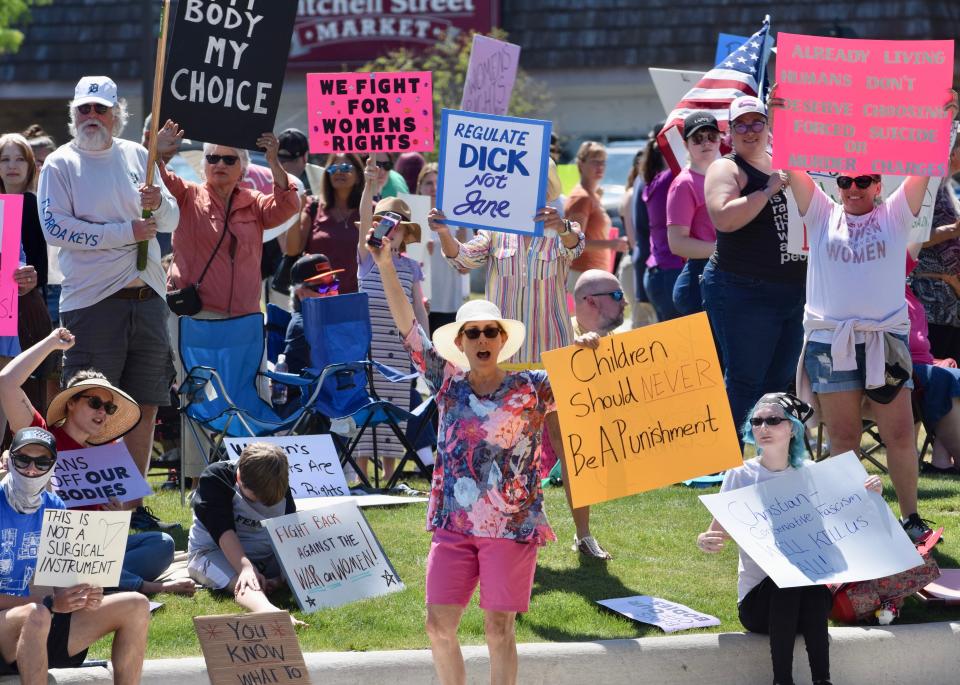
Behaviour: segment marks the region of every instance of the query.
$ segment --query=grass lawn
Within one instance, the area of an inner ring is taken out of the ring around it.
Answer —
[[[697,490],[674,486],[595,506],[592,511],[591,531],[615,558],[607,563],[582,559],[570,549],[574,531],[562,488],[549,488],[546,493],[548,513],[559,540],[540,551],[530,612],[519,617],[517,631],[519,642],[581,641],[663,635],[658,628],[628,621],[594,604],[596,600],[643,594],[659,596],[719,617],[722,625],[702,632],[741,631],[736,612],[737,552],[732,544],[720,555],[702,555],[695,546],[696,535],[706,527],[711,517],[696,496],[719,489]],[[300,614],[289,592],[277,596],[278,603],[310,624],[298,633],[303,651],[416,649],[429,647],[423,627],[425,562],[430,537],[424,530],[425,504],[363,510],[407,588],[401,592],[307,615]],[[160,594],[157,599],[166,605],[153,614],[147,658],[201,655],[191,616],[238,612],[233,601],[201,590],[193,599]],[[921,476],[919,490],[921,515],[946,527],[946,540],[937,547],[936,556],[942,568],[960,567],[960,479]],[[178,549],[185,549],[190,509],[180,507],[179,494],[167,491],[153,497],[148,503],[162,520],[179,520],[185,527],[176,537]],[[910,599],[898,623],[960,620],[960,609],[928,608]],[[475,600],[464,617],[460,632],[463,644],[484,643],[482,614]],[[91,658],[107,658],[110,642],[101,641],[91,651]],[[893,504],[893,489],[885,477],[885,497]],[[411,479],[410,486],[426,490],[426,482]]]

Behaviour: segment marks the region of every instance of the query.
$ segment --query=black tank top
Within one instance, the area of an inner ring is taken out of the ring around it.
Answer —
[[[806,257],[787,253],[787,231],[788,221],[786,200],[781,192],[771,197],[757,216],[738,230],[731,232],[717,232],[716,250],[711,259],[717,269],[749,277],[775,282],[800,284],[805,282],[806,272]],[[744,197],[766,186],[769,176],[757,169],[732,152],[724,157],[736,163],[747,175],[747,182],[740,195]]]

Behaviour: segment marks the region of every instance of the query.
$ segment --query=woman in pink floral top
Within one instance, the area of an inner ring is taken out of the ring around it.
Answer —
[[[522,346],[526,327],[519,321],[503,318],[497,306],[485,300],[474,300],[460,307],[456,321],[435,330],[432,343],[417,321],[391,261],[389,240],[384,240],[382,248],[369,247],[379,269],[390,311],[412,359],[436,393],[439,410],[438,456],[432,482],[427,528],[434,533],[427,562],[427,631],[431,641],[435,667],[441,683],[463,683],[467,679],[457,636],[458,624],[478,582],[491,663],[491,683],[516,683],[517,658],[514,628],[516,613],[528,610],[538,547],[556,538],[546,519],[539,475],[540,448],[544,415],[555,408],[553,394],[545,372],[537,370],[508,372],[497,366]]]

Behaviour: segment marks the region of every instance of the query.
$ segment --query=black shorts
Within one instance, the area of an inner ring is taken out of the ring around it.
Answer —
[[[53,613],[51,625],[47,640],[48,668],[76,668],[83,664],[86,658],[88,649],[84,649],[73,657],[68,654],[68,644],[72,613]],[[0,659],[0,675],[18,674],[16,662],[9,664]]]

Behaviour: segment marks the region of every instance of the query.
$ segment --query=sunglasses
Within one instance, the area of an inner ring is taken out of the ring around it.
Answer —
[[[478,328],[465,328],[461,330],[462,334],[471,340],[476,340],[480,338],[481,334],[488,339],[496,339],[504,330],[498,326],[488,326],[482,329]]]
[[[88,104],[90,103],[76,106],[78,112],[83,115],[88,115],[92,108],[97,114],[102,115],[112,108],[102,104]]]
[[[751,417],[749,421],[752,427],[758,427],[762,425],[772,426],[776,426],[783,422],[789,420],[784,417],[771,416],[769,417]]]
[[[750,131],[757,133],[761,132],[765,128],[766,124],[765,120],[758,119],[750,124],[742,123],[737,123],[732,125],[732,129],[737,133],[742,135]]]
[[[700,145],[707,141],[714,143],[719,140],[719,133],[715,131],[704,133],[694,133],[691,137],[693,144]]]
[[[56,463],[56,458],[48,456],[44,457],[31,457],[12,450],[10,456],[16,468],[22,471],[27,469],[32,465],[39,471],[44,473],[50,470]]]
[[[868,175],[862,175],[854,178],[846,176],[838,176],[836,180],[838,187],[845,190],[850,188],[854,183],[860,189],[867,189],[872,183],[876,182],[876,179]]]
[[[344,163],[328,165],[327,169],[327,173],[331,175],[331,176],[337,173],[349,173],[355,169],[352,164],[344,162]]]
[[[118,405],[112,402],[108,401],[105,402],[96,396],[79,394],[75,398],[83,398],[87,399],[88,406],[95,411],[103,409],[107,415],[114,415],[118,409]]]
[[[610,292],[596,293],[587,296],[599,297],[597,296],[610,296],[614,301],[619,302],[624,299],[624,291],[620,290]]]
[[[388,170],[386,171],[392,170],[393,166],[393,162],[388,160],[386,161],[377,161],[376,164],[377,168]]]
[[[306,284],[306,287],[310,290],[319,294],[338,294],[339,287],[340,285],[339,280],[335,280],[331,283],[327,284]]]
[[[239,157],[235,155],[223,155],[209,154],[205,156],[206,161],[211,165],[215,165],[221,161],[227,166],[232,166],[238,162]]]

